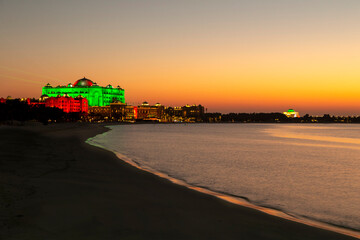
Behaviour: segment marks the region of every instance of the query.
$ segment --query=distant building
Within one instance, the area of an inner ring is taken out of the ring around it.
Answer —
[[[119,103],[111,103],[110,105],[111,117],[113,120],[122,121],[133,121],[137,119],[138,117],[138,107],[134,106],[131,106],[123,103],[117,102]]]
[[[94,115],[99,116],[105,118],[105,117],[108,118],[110,117],[111,110],[110,112],[110,106],[89,106],[89,108],[88,112],[90,115]]]
[[[88,101],[86,98],[80,97],[74,98],[67,96],[61,96],[57,97],[50,97],[45,100],[45,107],[55,107],[61,109],[65,112],[68,113],[75,112],[84,113],[88,113]]]
[[[161,121],[162,118],[164,114],[164,105],[163,107],[160,103],[156,103],[156,104],[152,106],[147,102],[143,102],[140,106],[137,107],[137,119],[140,120],[150,120]]]
[[[300,116],[299,112],[296,112],[292,109],[288,109],[288,110],[287,112],[283,112],[283,114],[287,116],[289,118],[300,118]]]
[[[203,120],[204,116],[204,107],[201,105],[187,105],[182,107],[183,117],[187,119],[191,122],[200,122]]]
[[[63,96],[66,94],[71,97],[75,98],[81,96],[87,99],[89,106],[109,106],[113,102],[119,101],[123,103],[125,102],[124,94],[124,90],[119,86],[115,88],[109,84],[105,87],[99,86],[91,80],[84,78],[78,80],[73,84],[70,83],[66,86],[61,86],[53,87],[49,84],[48,84],[42,88],[42,95],[45,97],[56,97],[59,95]]]
[[[204,107],[201,105],[186,105],[182,107],[167,107],[165,110],[165,115],[169,122],[202,122],[204,119]]]

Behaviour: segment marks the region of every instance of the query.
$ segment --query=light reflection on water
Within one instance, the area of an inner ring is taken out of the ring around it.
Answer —
[[[337,137],[326,135],[327,134],[335,134],[334,130],[339,128],[329,127],[321,127],[317,130],[316,127],[302,127],[301,131],[307,132],[311,132],[307,134],[305,133],[299,132],[299,128],[295,128],[294,126],[284,126],[280,128],[273,128],[265,129],[264,132],[272,136],[277,137],[283,138],[300,139],[318,141],[331,142],[340,143],[353,144],[360,145],[360,139],[354,136],[352,137]],[[326,132],[314,132],[321,129],[321,130],[325,129],[329,131]],[[359,127],[352,130],[355,130],[360,131]],[[336,145],[339,146],[341,145]]]
[[[191,185],[207,187],[212,190],[247,197],[252,202],[259,205],[272,207],[299,216],[304,216],[339,225],[360,229],[360,180],[360,128],[356,125],[323,125],[259,124],[202,124],[178,125],[170,124],[168,125],[142,125],[110,126],[113,130],[104,135],[97,136],[93,141],[107,148],[118,152],[130,158],[141,165],[149,167],[168,174],[175,178],[183,180]]]

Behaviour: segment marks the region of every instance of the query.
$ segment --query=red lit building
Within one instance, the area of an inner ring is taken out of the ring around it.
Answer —
[[[88,111],[88,100],[85,98],[80,97],[74,98],[67,96],[62,96],[60,97],[51,97],[46,99],[45,102],[45,106],[48,107],[55,107],[61,109],[65,112],[67,113],[74,112],[82,112],[87,113]]]
[[[45,102],[38,100],[28,98],[21,101],[26,101],[29,106],[34,107],[39,107],[46,104],[45,103]]]
[[[6,103],[6,99],[4,98],[0,98],[0,103]]]

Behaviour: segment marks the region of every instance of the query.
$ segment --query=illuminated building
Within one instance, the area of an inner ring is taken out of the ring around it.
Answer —
[[[293,109],[289,109],[287,112],[283,112],[283,114],[287,116],[289,118],[299,118],[300,116],[299,112],[295,112]]]
[[[182,109],[183,117],[189,121],[194,122],[200,122],[203,120],[204,116],[204,107],[201,105],[191,105],[193,106],[185,105],[187,106],[183,106]]]
[[[133,121],[137,119],[137,107],[133,106],[130,106],[120,102],[115,102],[117,103],[111,103],[110,106],[103,106],[101,107],[97,106],[89,107],[89,119],[91,119],[91,121],[98,121],[102,120],[109,121]]]
[[[166,121],[175,122],[202,122],[204,118],[204,107],[201,105],[186,105],[182,107],[167,107],[165,110],[165,114],[168,120]]]
[[[124,94],[124,90],[119,86],[115,88],[110,85],[103,87],[99,86],[91,80],[84,78],[78,80],[73,84],[69,83],[67,86],[61,86],[53,87],[49,84],[48,84],[42,88],[42,92],[43,96],[45,95],[49,97],[57,97],[58,95],[62,96],[66,95],[75,98],[81,96],[87,99],[89,106],[109,106],[111,102],[119,101],[123,103],[125,102]]]
[[[50,97],[45,100],[45,107],[55,107],[61,109],[66,113],[77,112],[87,113],[88,111],[88,101],[86,98],[80,97],[74,98],[67,96],[60,96],[58,97]]]
[[[103,117],[109,117],[111,112],[110,111],[110,106],[102,106],[104,107],[96,106],[89,106],[89,114],[102,116]]]
[[[45,105],[45,101],[44,101],[40,99],[38,100],[27,98],[28,99],[23,100],[27,102],[27,104],[33,107],[39,107],[43,105]]]
[[[120,121],[133,121],[137,119],[138,117],[138,107],[134,106],[127,105],[123,103],[111,103],[110,106],[111,111],[111,115],[112,119]]]
[[[150,106],[147,102],[143,102],[140,106],[137,107],[137,119],[140,120],[153,120],[160,121],[164,114],[164,106],[158,103],[154,106]]]

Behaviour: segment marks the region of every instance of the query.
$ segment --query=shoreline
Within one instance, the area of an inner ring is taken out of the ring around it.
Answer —
[[[91,140],[97,136],[95,136],[86,140],[86,143],[106,150],[112,152],[117,156],[119,160],[127,163],[132,166],[136,168],[150,173],[161,178],[166,179],[175,184],[180,185],[192,190],[209,195],[213,196],[225,201],[233,204],[242,206],[259,211],[264,213],[291,221],[307,225],[313,227],[330,231],[353,237],[360,239],[360,231],[342,226],[334,225],[336,224],[327,223],[312,219],[303,217],[303,218],[293,216],[283,211],[275,209],[254,204],[244,198],[224,193],[218,192],[202,187],[195,186],[188,183],[182,180],[172,177],[165,173],[160,172],[147,166],[142,166],[126,156],[120,153],[106,148],[101,145],[91,142]]]
[[[2,135],[0,157],[0,211],[0,238],[5,239],[141,239],[315,239],[355,239],[345,235],[309,226],[266,214],[250,208],[229,203],[218,197],[195,191],[134,167],[120,159],[112,152],[84,143],[88,139],[109,130],[105,126],[110,124],[72,124],[68,123],[50,126],[0,127],[0,131]]]

